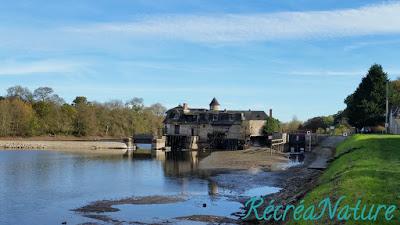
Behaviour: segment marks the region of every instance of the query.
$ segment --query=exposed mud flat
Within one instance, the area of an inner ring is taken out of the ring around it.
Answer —
[[[178,217],[173,219],[182,220],[191,221],[204,222],[205,222],[209,224],[237,224],[238,222],[239,221],[230,218],[218,216],[208,215],[191,215],[193,216]]]
[[[97,213],[112,212],[116,212],[120,209],[112,207],[114,206],[128,204],[142,205],[147,204],[161,204],[174,203],[179,202],[187,200],[180,196],[147,196],[145,197],[133,197],[115,200],[104,200],[93,202],[85,206],[71,210],[73,211],[83,213]]]
[[[271,170],[275,164],[280,163],[288,163],[289,161],[285,154],[275,153],[271,154],[269,148],[251,148],[251,149],[236,151],[222,151],[212,152],[212,154],[200,161],[199,165],[199,169],[225,169],[248,170],[258,172],[258,170]]]

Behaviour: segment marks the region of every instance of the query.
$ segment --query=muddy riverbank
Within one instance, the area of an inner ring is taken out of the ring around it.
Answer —
[[[276,193],[261,196],[264,200],[264,204],[257,209],[259,215],[263,215],[264,210],[272,199],[275,205],[296,205],[307,193],[318,185],[318,178],[323,173],[323,169],[315,169],[315,164],[323,164],[330,160],[333,157],[336,146],[346,138],[338,136],[334,136],[332,137],[328,137],[312,150],[312,152],[307,152],[304,163],[301,165],[289,168],[283,173],[276,174],[279,178],[277,181],[277,185],[281,186],[282,190]],[[257,221],[253,213],[245,220],[241,222],[245,224],[250,224],[267,223],[264,221]],[[270,221],[269,224],[285,224],[285,222]],[[243,204],[250,199],[248,198],[244,198],[240,200]],[[249,208],[245,208],[244,213],[240,216],[246,215]],[[283,213],[284,209],[280,212]]]
[[[190,224],[194,222],[202,224],[241,224],[240,216],[244,213],[239,210],[242,205],[249,197],[272,194],[280,191],[283,187],[288,178],[287,171],[288,167],[300,164],[293,164],[282,154],[271,154],[268,149],[264,149],[256,148],[243,151],[229,152],[231,151],[215,152],[204,158],[200,158],[198,165],[192,163],[189,171],[187,167],[177,166],[172,167],[177,170],[185,168],[186,173],[181,171],[177,174],[187,182],[194,179],[206,180],[208,184],[208,189],[206,193],[189,192],[185,191],[179,195],[171,196],[148,195],[143,197],[137,196],[113,200],[100,200],[81,206],[73,211],[80,214],[85,217],[108,223],[123,223],[128,221],[133,223],[139,220],[138,215],[131,214],[129,220],[120,218],[118,212],[122,205],[122,211],[137,209],[140,213],[147,208],[167,210],[174,209],[178,216],[173,216],[175,213],[169,213],[170,217],[159,211],[156,212],[169,218],[151,220],[147,223],[142,221],[142,224],[151,224],[155,223],[160,224]],[[237,208],[231,211],[227,210],[227,206],[231,207],[237,204]],[[221,210],[225,212],[217,214],[216,210]]]
[[[255,170],[253,171],[262,170],[267,170],[269,171],[277,168],[273,165],[288,163],[289,161],[288,157],[284,154],[276,153],[271,153],[269,148],[250,148],[252,149],[233,151],[220,151],[212,152],[212,154],[205,158],[200,161],[199,165],[199,169],[202,170],[208,169],[209,170],[223,169],[226,170]]]

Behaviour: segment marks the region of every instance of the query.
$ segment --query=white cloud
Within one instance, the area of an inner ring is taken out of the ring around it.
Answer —
[[[134,37],[145,38],[177,39],[198,42],[214,43],[225,42],[239,42],[305,38],[328,38],[350,36],[381,34],[389,34],[400,33],[400,3],[388,3],[384,4],[367,6],[355,9],[347,9],[328,11],[290,12],[285,12],[265,14],[234,14],[212,15],[163,15],[141,18],[131,22],[93,24],[79,27],[70,27],[63,29],[68,32],[75,33],[79,33],[109,38],[115,35],[127,38]]]
[[[43,61],[24,62],[10,61],[6,61],[0,62],[0,75],[23,75],[27,74],[48,73],[65,73],[74,72],[82,64],[78,63],[68,62],[49,60],[41,60]]]

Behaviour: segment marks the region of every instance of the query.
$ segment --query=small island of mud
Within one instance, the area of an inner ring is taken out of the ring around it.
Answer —
[[[95,213],[116,212],[120,209],[112,207],[117,205],[132,204],[136,205],[151,204],[163,204],[174,203],[179,202],[187,200],[180,196],[148,196],[144,197],[132,197],[115,200],[104,200],[96,201],[82,207],[71,210],[80,213]]]

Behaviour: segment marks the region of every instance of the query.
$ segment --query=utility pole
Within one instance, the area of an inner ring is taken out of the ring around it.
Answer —
[[[388,98],[389,92],[389,81],[387,81],[386,84],[386,107],[385,122],[385,126],[386,134],[390,133],[389,132],[389,126],[388,122],[389,112],[389,102]]]

